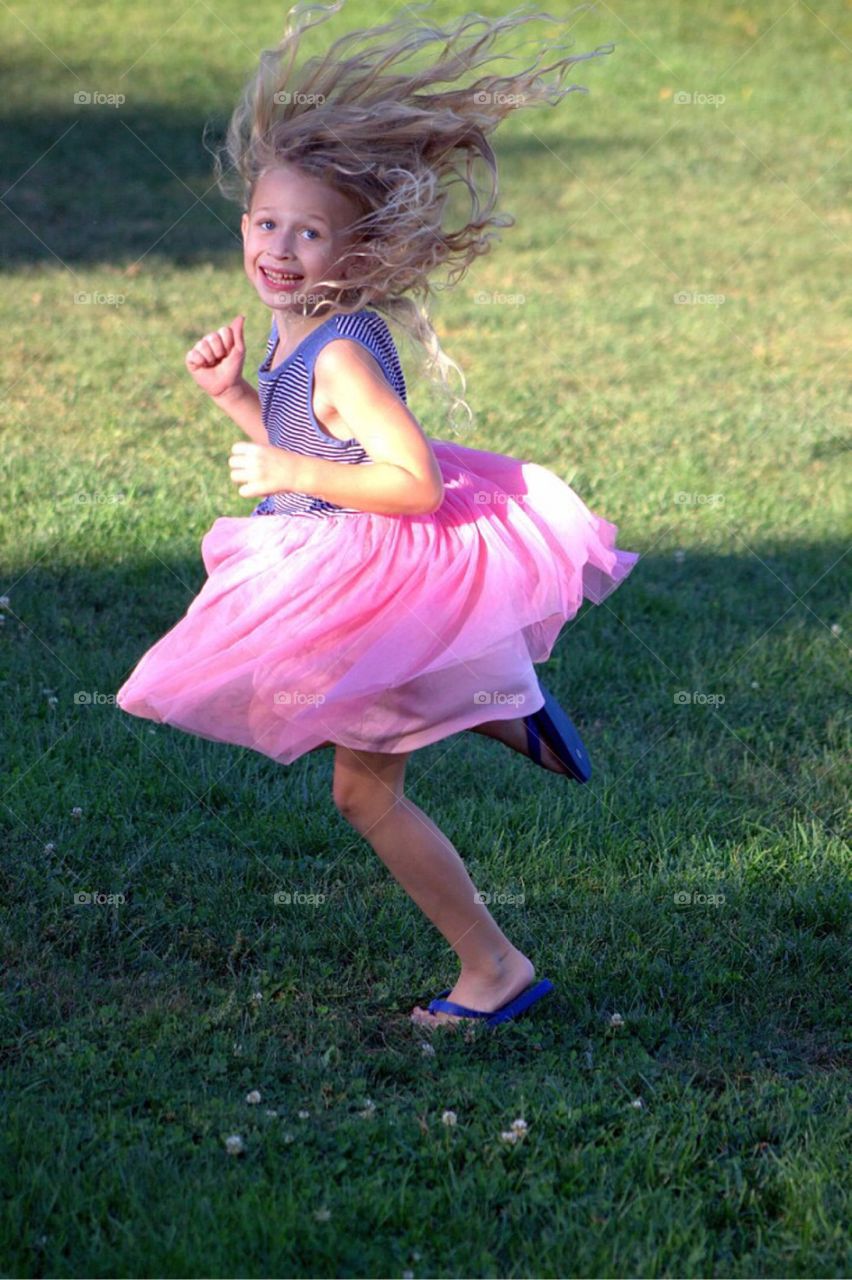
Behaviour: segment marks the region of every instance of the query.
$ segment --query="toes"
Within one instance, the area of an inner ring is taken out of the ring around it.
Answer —
[[[417,1006],[412,1012],[410,1017],[413,1022],[431,1029],[437,1026],[452,1025],[468,1020],[448,1014],[442,1012],[434,1013]]]

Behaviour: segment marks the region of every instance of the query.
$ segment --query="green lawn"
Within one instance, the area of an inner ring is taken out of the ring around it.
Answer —
[[[574,15],[576,52],[614,41],[615,53],[577,66],[569,80],[589,87],[556,107],[518,112],[497,135],[505,208],[518,222],[434,312],[446,350],[465,368],[475,423],[463,443],[541,462],[566,479],[642,558],[623,588],[567,626],[541,676],[577,718],[596,767],[582,788],[473,733],[418,751],[408,769],[411,796],[455,842],[480,890],[523,898],[493,908],[501,925],[557,991],[519,1023],[424,1044],[407,1011],[456,980],[456,957],[332,805],[330,750],[290,765],[123,715],[111,698],[144,651],[179,619],[205,579],[198,544],[216,517],[252,511],[229,478],[227,454],[240,433],[191,383],[182,356],[204,332],[246,312],[250,377],[260,360],[269,320],[242,273],[237,209],[216,197],[202,127],[220,129],[258,51],[276,39],[288,6],[230,0],[105,4],[3,3],[2,405],[4,445],[2,676],[7,725],[2,788],[3,1130],[0,1272],[12,1276],[844,1276],[849,1274],[848,829],[848,519],[844,387],[850,17],[842,1],[608,5]],[[408,366],[411,405],[430,435],[442,435],[441,403]],[[353,1],[325,29],[335,34],[399,12]],[[74,104],[79,91],[125,95],[121,107]],[[280,891],[325,895],[322,904],[274,902]],[[75,904],[85,892],[124,896],[123,903]],[[500,1138],[517,1117],[529,1128],[514,1145]],[[456,19],[465,8],[438,2],[431,17]],[[523,302],[477,302],[480,293],[522,295]]]

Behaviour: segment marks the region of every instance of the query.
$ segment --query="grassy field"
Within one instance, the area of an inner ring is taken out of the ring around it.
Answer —
[[[475,422],[464,443],[538,461],[566,479],[643,557],[624,587],[567,625],[542,676],[579,722],[597,770],[582,788],[473,733],[419,751],[409,763],[410,794],[455,842],[480,890],[521,899],[493,907],[500,924],[557,991],[520,1022],[425,1043],[407,1012],[456,980],[456,958],[331,803],[331,751],[315,752],[283,770],[267,758],[123,715],[111,699],[138,659],[183,613],[205,579],[198,543],[217,515],[248,515],[226,465],[238,433],[183,371],[183,352],[208,330],[246,312],[250,377],[260,361],[269,320],[241,271],[237,210],[216,197],[202,127],[220,129],[257,52],[277,39],[287,6],[231,0],[67,5],[3,3],[2,405],[4,446],[2,677],[7,718],[2,789],[3,1132],[0,1272],[12,1276],[838,1276],[849,1275],[848,814],[848,510],[844,505],[844,247],[848,241],[848,7],[838,0],[607,5],[574,16],[576,52],[614,41],[615,53],[573,69],[590,93],[514,117],[497,136],[505,208],[518,223],[434,313],[446,349],[465,368]],[[440,401],[412,376],[409,403],[431,435],[442,436]],[[402,11],[353,2],[325,28],[333,35]],[[77,92],[125,95],[121,106],[74,103]],[[324,896],[324,903],[275,904],[280,891]],[[516,1143],[500,1137],[520,1117],[529,1128]],[[464,7],[438,3],[429,16],[455,19]],[[81,906],[76,893],[124,896]]]

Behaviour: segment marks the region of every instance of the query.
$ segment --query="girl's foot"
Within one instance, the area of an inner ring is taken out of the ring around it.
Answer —
[[[528,735],[525,721],[523,717],[511,720],[497,720],[473,726],[471,731],[496,738],[508,746],[530,758]],[[557,773],[570,774],[569,770],[539,734],[541,745],[541,765]]]
[[[535,969],[531,961],[514,947],[494,967],[488,974],[463,970],[455,986],[445,998],[475,1010],[490,1013],[498,1009],[524,991],[534,981]],[[464,1023],[472,1026],[482,1020],[449,1014],[443,1010],[433,1013],[416,1005],[411,1014],[412,1021],[430,1030],[439,1025]]]

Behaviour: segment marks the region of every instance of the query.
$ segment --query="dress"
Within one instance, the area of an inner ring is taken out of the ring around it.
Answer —
[[[589,510],[567,483],[540,465],[430,437],[444,481],[444,499],[437,511],[422,515],[387,515],[341,507],[301,493],[268,496],[247,516],[219,516],[202,538],[200,550],[208,577],[181,619],[147,651],[115,695],[121,710],[210,740],[243,745],[286,765],[326,741],[365,751],[407,753],[488,720],[525,716],[544,705],[533,664],[548,660],[563,625],[577,614],[585,598],[598,605],[626,578],[640,554],[616,548],[617,526]],[[258,374],[259,395],[270,444],[355,465],[372,465],[358,441],[336,441],[318,426],[310,404],[313,366],[320,348],[337,337],[353,338],[370,350],[404,403],[407,391],[393,338],[383,316],[368,310],[329,317],[272,370],[268,367],[278,338],[275,320]]]

